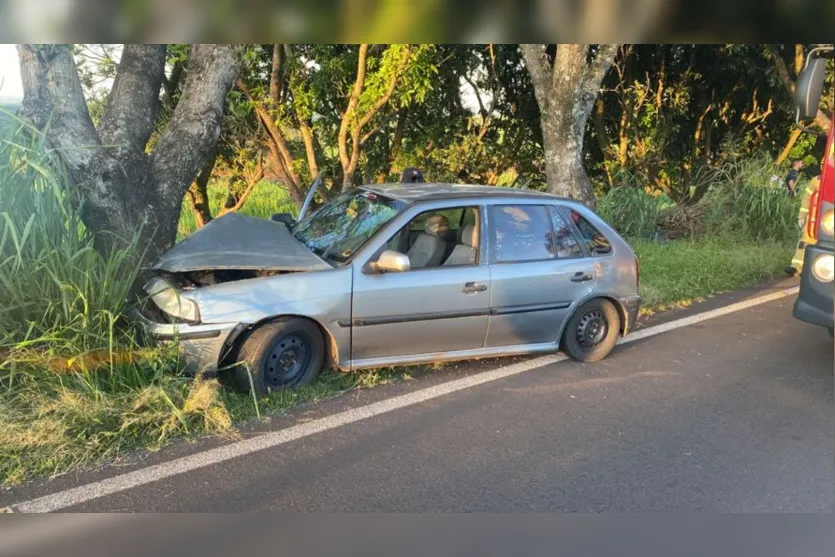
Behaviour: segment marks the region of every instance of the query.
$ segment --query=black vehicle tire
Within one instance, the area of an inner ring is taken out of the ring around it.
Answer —
[[[614,347],[617,342],[620,332],[620,317],[616,308],[610,301],[603,299],[594,299],[587,302],[577,309],[568,322],[564,331],[561,344],[563,349],[572,359],[584,362],[596,362],[606,357]]]
[[[827,327],[828,330],[830,335],[834,340],[835,338],[835,328],[831,327]]]
[[[312,383],[318,375],[324,362],[325,345],[321,332],[315,324],[307,320],[298,318],[290,318],[269,322],[255,329],[243,343],[237,357],[238,364],[235,368],[235,381],[239,390],[247,392],[252,388],[257,395],[262,395],[271,391],[291,388]]]

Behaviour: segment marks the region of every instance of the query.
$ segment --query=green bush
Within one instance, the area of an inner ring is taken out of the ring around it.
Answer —
[[[730,236],[758,242],[771,240],[779,242],[796,238],[798,234],[796,221],[799,201],[785,195],[780,183],[772,180],[778,170],[767,155],[726,162],[720,169],[715,169],[709,174],[712,180],[705,195],[694,204],[676,205],[665,195],[654,197],[637,187],[625,186],[613,188],[599,200],[598,211],[600,215],[625,236],[631,239],[649,238],[660,224],[670,238],[695,235]]]
[[[785,195],[783,188],[773,183],[771,179],[775,174],[775,168],[766,157],[758,157],[727,164],[719,181],[713,184],[700,203],[704,205],[703,232],[714,235],[732,234],[738,237],[742,236],[755,241],[773,240],[778,241],[796,239],[798,235],[797,219],[799,200]]]
[[[674,203],[665,195],[654,197],[638,187],[621,186],[611,190],[600,199],[598,205],[598,214],[624,236],[630,238],[644,238],[652,236],[656,231],[665,214],[669,211]]]

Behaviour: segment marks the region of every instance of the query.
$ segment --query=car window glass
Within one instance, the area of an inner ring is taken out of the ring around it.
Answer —
[[[557,258],[561,259],[582,257],[582,250],[570,226],[562,216],[558,212],[552,205],[549,209],[553,229],[552,238],[552,248]]]
[[[443,210],[428,211],[420,215],[413,220],[410,226],[410,231],[421,231],[425,230],[425,224],[427,219],[434,214],[439,214],[445,217],[449,225],[447,230],[454,231],[458,231],[464,211],[463,207]]]
[[[523,205],[499,205],[491,207],[492,231],[495,258],[496,262],[511,262],[553,259],[550,237],[552,232],[545,206]]]
[[[579,231],[589,251],[593,255],[603,255],[611,253],[612,247],[608,239],[587,220],[576,211],[571,209],[570,213],[572,220]]]
[[[450,209],[426,211],[420,214],[389,239],[384,248],[403,252],[408,255],[413,269],[418,269],[444,266],[476,264],[478,247],[478,231],[468,234],[466,238],[462,237],[465,225],[460,224],[468,219],[475,226],[477,208],[471,207]],[[452,228],[454,218],[455,229]]]

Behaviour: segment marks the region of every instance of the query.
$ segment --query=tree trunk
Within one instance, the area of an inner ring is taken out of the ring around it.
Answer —
[[[187,198],[191,209],[194,215],[197,228],[200,229],[211,221],[212,217],[208,194],[208,184],[215,165],[216,156],[211,156],[200,172],[196,180],[191,184],[187,193]]]
[[[24,96],[21,113],[44,131],[51,146],[60,151],[73,181],[80,189],[84,198],[82,219],[95,236],[97,247],[105,254],[134,238],[145,253],[145,262],[152,262],[174,244],[182,200],[193,180],[210,155],[218,139],[225,98],[240,67],[238,48],[228,45],[192,45],[189,57],[189,68],[180,99],[168,124],[151,154],[144,151],[154,124],[164,72],[165,47],[154,45],[126,45],[99,130],[93,128],[69,45],[18,45]]]
[[[544,45],[522,44],[520,48],[532,81],[541,116],[547,185],[550,192],[579,200],[593,208],[596,204],[593,187],[588,178],[582,162],[583,144],[586,124],[599,90],[600,84],[613,61],[619,45],[600,45],[590,62],[589,45],[571,44],[562,44],[557,47],[553,65],[548,60]]]

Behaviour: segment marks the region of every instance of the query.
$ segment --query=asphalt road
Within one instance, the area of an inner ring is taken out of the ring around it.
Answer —
[[[792,319],[790,297],[621,346],[605,361],[595,364],[562,362],[481,385],[231,460],[113,494],[67,509],[77,511],[187,512],[332,511],[672,512],[679,511],[768,512],[835,512],[835,406],[833,402],[833,343],[826,331]]]

